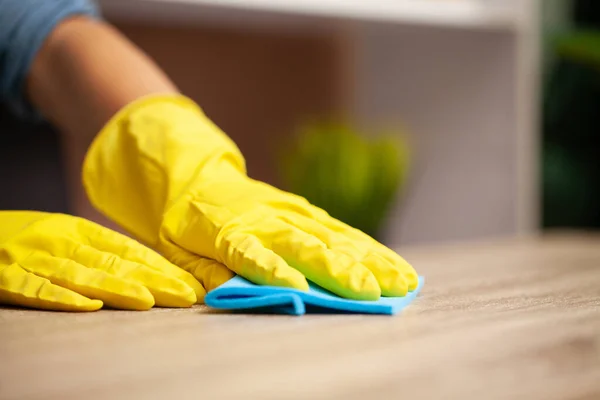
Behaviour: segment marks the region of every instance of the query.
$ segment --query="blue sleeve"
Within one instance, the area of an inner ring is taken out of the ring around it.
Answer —
[[[100,12],[95,3],[89,0],[0,0],[0,100],[19,116],[24,119],[39,119],[38,115],[29,102],[25,92],[25,79],[34,58],[47,37],[60,22],[66,18],[75,15],[86,15],[96,18],[100,18]]]

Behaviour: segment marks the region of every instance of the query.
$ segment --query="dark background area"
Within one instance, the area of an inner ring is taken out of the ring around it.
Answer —
[[[600,228],[600,69],[594,66],[579,60],[555,54],[556,61],[547,73],[543,96],[543,200],[543,224],[545,228],[568,227],[591,229]],[[569,3],[570,9],[571,30],[585,30],[594,31],[600,29],[600,2],[593,0],[577,0]]]
[[[0,104],[0,210],[22,209],[55,212],[68,212],[65,182],[63,178],[58,137],[51,127],[45,124],[31,124],[23,122],[14,117],[7,107]]]

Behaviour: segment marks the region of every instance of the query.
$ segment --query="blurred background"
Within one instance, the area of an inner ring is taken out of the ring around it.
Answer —
[[[186,94],[196,100],[219,126],[234,139],[246,157],[250,176],[305,196],[335,216],[390,245],[448,242],[533,233],[541,229],[562,228],[594,229],[600,225],[600,162],[596,154],[600,87],[600,4],[591,0],[374,0],[369,2],[344,0],[99,0],[104,16],[153,58]],[[0,209],[31,209],[71,213],[77,200],[70,198],[57,134],[46,124],[24,124],[1,108],[0,163]]]

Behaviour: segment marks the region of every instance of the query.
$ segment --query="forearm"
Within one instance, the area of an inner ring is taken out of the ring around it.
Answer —
[[[150,94],[177,92],[176,87],[166,76],[144,53],[108,24],[85,17],[75,17],[64,21],[49,35],[33,62],[27,78],[27,92],[31,102],[46,118],[62,131],[72,137],[82,136],[91,139],[116,111],[137,98]]]
[[[61,134],[71,210],[76,214],[116,229],[115,225],[99,215],[90,204],[81,184],[81,166],[90,143],[105,123],[121,108],[135,99],[149,94],[178,92],[176,87],[151,60],[118,32],[107,24],[84,17],[75,17],[61,23],[48,37],[34,60],[26,81],[26,87],[29,99],[34,106],[45,118],[56,126]]]

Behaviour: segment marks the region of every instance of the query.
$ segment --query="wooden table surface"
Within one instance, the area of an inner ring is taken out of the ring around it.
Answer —
[[[426,278],[425,288],[413,305],[397,316],[315,315],[304,317],[231,314],[198,307],[186,310],[159,309],[147,312],[103,311],[85,314],[41,312],[5,308],[0,311],[0,398],[5,399],[324,399],[404,399],[411,398],[463,399],[600,399],[600,238],[569,236],[542,239],[512,240],[456,246],[406,249],[402,252]]]

